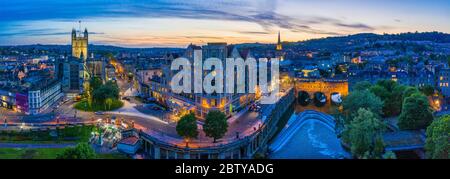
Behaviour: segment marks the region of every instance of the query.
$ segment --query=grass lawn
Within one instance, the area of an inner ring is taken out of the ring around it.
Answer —
[[[34,149],[14,148],[0,148],[0,159],[55,159],[58,154],[62,152],[65,148],[40,148]]]
[[[112,105],[111,103],[111,108],[108,108],[108,106],[103,104],[99,104],[93,103],[92,106],[88,105],[88,104],[87,100],[82,100],[74,105],[74,108],[83,111],[95,112],[98,111],[110,111],[118,109],[122,107],[123,106],[123,102],[119,100],[113,100]]]
[[[120,153],[112,153],[110,154],[97,154],[97,159],[131,159],[131,158],[124,154]]]
[[[8,132],[4,131],[0,132],[0,142],[9,143],[32,143],[30,144],[39,143],[43,144],[50,143],[68,143],[87,142],[90,137],[92,132],[97,130],[97,126],[74,126],[72,127],[66,127],[62,129],[51,130],[45,131],[25,131],[21,132],[15,131],[10,131]]]
[[[0,159],[56,159],[57,155],[63,152],[65,148],[38,148],[34,149],[16,148],[0,148]],[[112,153],[110,154],[97,154],[97,159],[130,159],[129,157],[124,154],[118,153]]]

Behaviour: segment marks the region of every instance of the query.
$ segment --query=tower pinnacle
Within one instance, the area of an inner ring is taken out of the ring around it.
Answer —
[[[276,50],[279,51],[283,50],[282,49],[282,45],[281,40],[280,30],[278,33],[278,41],[276,46]]]

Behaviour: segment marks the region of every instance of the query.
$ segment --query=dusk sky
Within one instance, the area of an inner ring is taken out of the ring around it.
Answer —
[[[45,44],[69,44],[71,28],[78,28],[78,21],[82,20],[82,28],[87,27],[90,33],[90,43],[122,46],[129,47],[185,47],[190,43],[203,44],[207,42],[215,42],[242,43],[249,42],[276,43],[278,30],[282,32],[282,41],[296,41],[308,39],[368,32],[375,33],[389,33],[435,31],[450,33],[450,0],[444,0],[296,0],[142,0],[4,0],[0,0],[0,45]]]

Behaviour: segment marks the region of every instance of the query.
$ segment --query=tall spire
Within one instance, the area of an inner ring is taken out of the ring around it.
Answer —
[[[81,20],[77,21],[79,22],[79,28],[78,33],[79,31],[79,36],[81,36],[81,31],[82,33],[81,28]]]
[[[278,44],[282,44],[281,43],[280,30],[278,33]]]
[[[281,40],[280,30],[278,33],[278,41],[276,46],[276,50],[279,51],[283,50],[282,49],[282,45]]]

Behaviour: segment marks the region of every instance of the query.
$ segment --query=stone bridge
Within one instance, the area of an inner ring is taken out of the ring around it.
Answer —
[[[334,93],[338,93],[342,96],[347,96],[348,94],[348,81],[346,80],[328,79],[322,79],[300,78],[295,78],[295,90],[297,97],[300,91],[301,92],[306,92],[309,94],[310,98],[313,98],[314,94],[314,93],[319,92],[323,93],[327,98],[327,101],[331,101],[330,99],[332,94]]]

